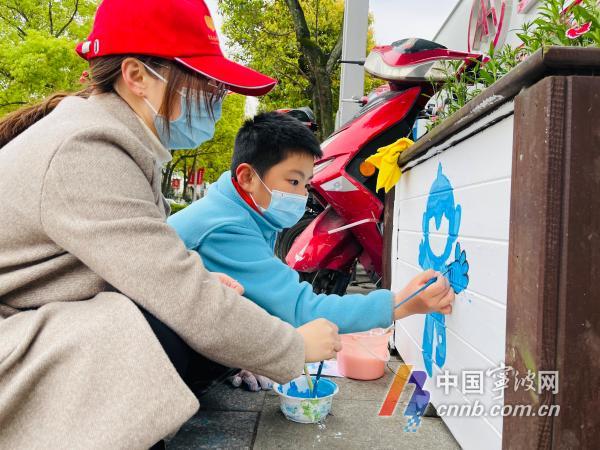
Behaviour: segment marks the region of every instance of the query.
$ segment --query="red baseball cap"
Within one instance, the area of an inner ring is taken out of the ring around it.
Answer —
[[[230,90],[241,94],[255,96],[264,95],[276,85],[276,80],[224,57],[210,12],[203,0],[145,0],[141,1],[121,0],[104,0],[97,9],[92,31],[85,42],[78,44],[76,50],[81,57],[87,60],[106,55],[127,54],[143,54],[173,60],[207,77],[226,84]]]

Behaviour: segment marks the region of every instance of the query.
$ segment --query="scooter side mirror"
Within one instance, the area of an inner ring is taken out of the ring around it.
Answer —
[[[378,78],[399,83],[420,83],[442,81],[447,77],[447,67],[444,63],[450,61],[461,61],[480,60],[484,56],[479,53],[472,53],[449,50],[445,47],[431,41],[413,38],[398,41],[391,45],[375,47],[368,56],[365,65],[365,70],[369,73]]]

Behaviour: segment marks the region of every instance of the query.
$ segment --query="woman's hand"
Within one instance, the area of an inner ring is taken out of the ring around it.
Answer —
[[[341,339],[338,333],[338,327],[327,319],[319,318],[308,323],[296,329],[303,336],[305,347],[305,362],[315,362],[333,358],[338,351],[342,349]]]
[[[423,286],[432,278],[437,277],[437,281],[429,286],[424,291],[395,310],[394,317],[396,320],[414,314],[423,314],[437,312],[444,314],[450,314],[452,311],[452,304],[455,298],[455,294],[448,281],[441,273],[431,270],[427,270],[414,277],[405,287],[403,290],[395,294],[395,304],[399,303]]]
[[[220,282],[224,285],[234,290],[241,296],[244,292],[244,287],[236,280],[226,274],[222,273],[215,272],[214,274],[218,277]]]

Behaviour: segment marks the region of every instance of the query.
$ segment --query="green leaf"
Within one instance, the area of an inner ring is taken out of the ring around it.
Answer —
[[[440,113],[440,119],[435,122],[432,127],[436,126],[484,89],[492,84],[518,65],[520,59],[550,45],[577,46],[600,46],[600,4],[595,0],[586,0],[572,9],[571,13],[579,25],[592,21],[592,28],[588,33],[576,39],[571,40],[565,35],[569,27],[562,12],[563,6],[563,0],[542,0],[537,17],[531,21],[523,24],[520,30],[516,35],[524,44],[518,48],[513,48],[506,46],[500,49],[495,49],[490,44],[489,55],[491,59],[488,63],[479,65],[470,74],[466,74],[459,81],[449,76],[444,84],[438,91],[438,96],[445,92],[450,93],[445,110]],[[465,84],[472,86],[465,90]]]

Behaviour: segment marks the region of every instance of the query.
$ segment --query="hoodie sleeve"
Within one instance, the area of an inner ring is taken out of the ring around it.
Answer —
[[[298,273],[277,258],[261,236],[242,226],[236,225],[226,225],[208,233],[194,250],[199,251],[207,268],[212,271],[226,273],[241,283],[245,289],[245,296],[253,301],[270,313],[297,327],[317,318],[325,318],[336,324],[342,333],[358,332],[391,325],[393,314],[393,296],[391,291],[382,289],[374,291],[366,295],[354,294],[341,296],[337,295],[315,294],[309,282],[300,282]]]

